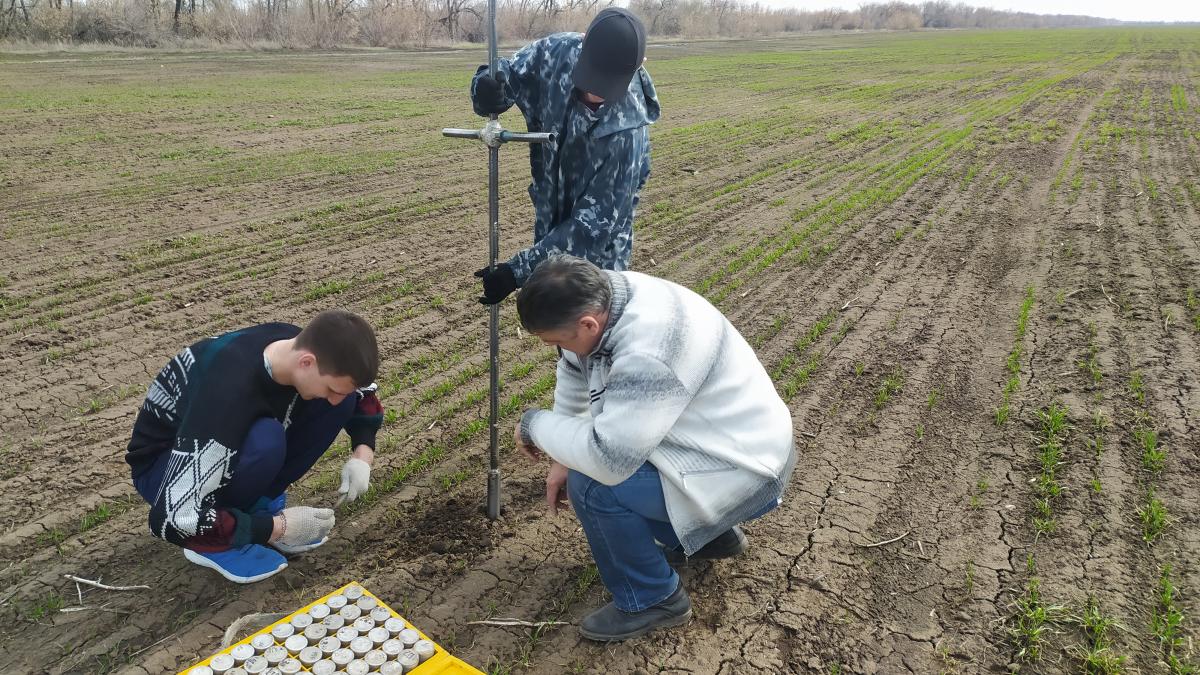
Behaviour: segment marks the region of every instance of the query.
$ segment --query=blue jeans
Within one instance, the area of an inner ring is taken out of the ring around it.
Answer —
[[[274,418],[259,418],[250,427],[237,454],[237,460],[229,480],[216,494],[215,506],[249,510],[261,497],[270,500],[284,493],[290,485],[306,474],[330,446],[353,413],[357,404],[357,396],[351,394],[336,407],[321,399],[308,401],[304,416],[296,420],[285,430],[282,424]],[[135,488],[147,502],[153,503],[158,494],[171,453],[169,449],[160,454],[151,467],[134,480]]]
[[[659,472],[652,464],[646,463],[625,481],[615,486],[607,486],[573,470],[568,474],[568,493],[571,504],[584,530],[600,575],[617,608],[626,612],[637,612],[658,604],[675,592],[679,585],[679,576],[667,563],[664,555],[656,540],[669,548],[677,548],[681,545],[668,518]]]

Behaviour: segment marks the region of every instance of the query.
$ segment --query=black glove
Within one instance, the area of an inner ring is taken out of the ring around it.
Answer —
[[[483,268],[475,272],[474,276],[482,279],[484,296],[479,297],[480,304],[491,305],[496,304],[502,301],[518,287],[512,269],[508,263],[500,263],[494,268]]]
[[[476,80],[473,101],[473,107],[476,113],[481,116],[487,116],[491,114],[500,114],[508,110],[512,104],[506,100],[505,89],[506,79],[504,71],[498,71],[495,78],[485,73]]]

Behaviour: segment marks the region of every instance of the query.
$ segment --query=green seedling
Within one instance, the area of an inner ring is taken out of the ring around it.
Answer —
[[[1036,578],[1030,578],[1026,591],[1017,602],[1017,610],[1011,634],[1019,649],[1017,658],[1032,661],[1040,659],[1044,639],[1051,629],[1051,625],[1064,610],[1060,605],[1046,605],[1043,601],[1040,590],[1040,581]]]
[[[1082,670],[1085,675],[1116,675],[1123,672],[1127,657],[1114,652],[1110,632],[1113,628],[1121,628],[1113,618],[1103,615],[1095,596],[1089,596],[1082,614],[1072,620],[1080,627],[1084,635],[1084,645],[1074,646],[1069,650],[1081,663]]]
[[[1142,523],[1143,539],[1149,543],[1161,537],[1168,524],[1168,513],[1166,507],[1155,495],[1153,488],[1147,491],[1146,504],[1137,511]]]
[[[890,400],[894,396],[902,390],[904,376],[903,369],[898,365],[881,383],[874,398],[874,402],[876,409],[882,409]]]
[[[1133,371],[1130,376],[1129,387],[1130,392],[1139,405],[1145,405],[1145,393],[1142,375],[1140,371]]]

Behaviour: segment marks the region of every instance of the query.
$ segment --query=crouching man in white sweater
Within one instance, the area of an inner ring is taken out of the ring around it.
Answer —
[[[658,628],[684,624],[691,618],[691,602],[671,564],[738,555],[747,543],[738,525],[777,507],[795,462],[791,415],[750,346],[722,314],[702,297],[676,284],[639,273],[603,271],[583,259],[559,254],[542,262],[521,290],[516,303],[523,327],[560,350],[553,410],[527,410],[515,432],[517,447],[536,459],[542,451],[553,460],[546,482],[547,501],[552,513],[568,497],[584,529],[602,580],[614,601],[584,618],[579,629],[586,638],[604,641],[625,640]]]

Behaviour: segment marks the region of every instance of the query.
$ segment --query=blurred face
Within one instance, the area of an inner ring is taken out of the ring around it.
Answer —
[[[319,372],[315,355],[305,352],[299,357],[294,377],[294,386],[303,399],[310,400],[321,398],[326,400],[332,405],[337,406],[348,396],[354,392],[357,388],[354,382],[349,376],[325,375]]]
[[[586,314],[575,323],[563,328],[535,333],[545,344],[557,347],[574,353],[580,356],[586,356],[596,349],[602,337],[607,318],[606,314]]]

